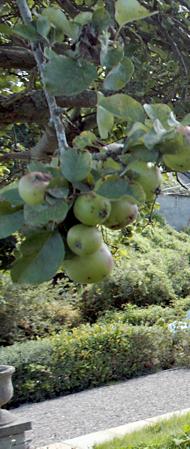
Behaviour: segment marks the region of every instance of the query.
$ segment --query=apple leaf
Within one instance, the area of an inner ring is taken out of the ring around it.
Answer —
[[[47,18],[49,23],[53,25],[58,33],[62,33],[67,35],[71,39],[75,40],[78,38],[80,27],[75,23],[67,19],[67,18],[63,11],[62,11],[58,8],[52,7],[48,7],[43,10],[42,15],[43,16]]]
[[[153,15],[149,11],[136,0],[117,0],[115,6],[115,18],[120,27],[129,22],[135,21]]]
[[[64,200],[60,199],[61,200],[56,200],[54,204],[50,205],[46,203],[47,204],[42,204],[34,206],[25,205],[24,208],[24,213],[25,223],[31,226],[41,226],[45,225],[49,222],[58,223],[62,222],[66,217],[69,209],[69,206]]]
[[[64,244],[61,235],[57,232],[42,231],[40,232],[36,232],[32,234],[22,243],[20,248],[21,256],[15,262],[11,271],[11,275],[13,282],[38,284],[50,280],[55,275],[64,258],[65,253]]]
[[[88,11],[83,11],[85,12],[81,12],[75,16],[74,21],[75,22],[81,25],[82,26],[86,25],[88,23],[92,20],[92,12]]]
[[[36,24],[36,28],[38,33],[46,39],[50,31],[51,27],[47,17],[45,17],[41,15],[42,16],[39,16]]]
[[[20,196],[18,190],[18,183],[16,182],[14,182],[0,189],[0,201],[3,200],[10,203],[14,205],[23,205],[24,203],[24,202]]]
[[[73,141],[73,145],[78,148],[80,149],[84,149],[85,147],[93,145],[93,144],[97,139],[96,135],[90,131],[83,131],[79,134],[81,135],[76,136],[74,140]]]
[[[109,32],[105,33],[101,36],[99,38],[101,44],[100,59],[101,65],[105,66],[106,68],[110,70],[113,66],[117,66],[123,57],[124,55],[123,47],[121,46],[117,43],[115,47],[109,47],[109,36],[110,38]]]
[[[129,82],[134,72],[134,66],[130,58],[125,57],[115,66],[112,69],[108,74],[105,79],[103,84],[103,88],[107,90],[112,90],[114,91],[122,89],[126,84],[128,82]]]
[[[146,104],[144,106],[145,111],[148,116],[152,121],[159,120],[163,126],[167,127],[168,128],[169,127],[168,122],[169,119],[171,118],[172,110],[168,105],[164,104],[157,103],[152,105]]]
[[[45,80],[46,87],[49,92],[54,95],[58,95],[73,96],[85,90],[97,76],[96,69],[95,65],[92,64],[84,59],[76,60],[67,56],[57,55],[52,52],[51,57],[49,61],[44,68]]]
[[[92,163],[92,157],[89,151],[81,151],[77,149],[72,148],[66,151],[65,151],[61,159],[61,169],[63,174],[68,181],[73,182],[81,181],[85,179],[88,175],[91,169]]]
[[[118,117],[129,122],[129,124],[136,122],[144,122],[145,118],[145,113],[143,108],[141,104],[133,98],[127,95],[123,94],[114,94],[114,95],[107,97],[102,96],[104,95],[99,96],[99,105],[100,105],[105,109],[117,117]]]
[[[96,193],[107,198],[111,200],[116,200],[127,196],[132,200],[136,202],[143,202],[145,199],[145,195],[143,189],[139,183],[133,181],[133,182],[126,178],[122,178],[118,176],[108,176],[107,179],[103,180],[99,180],[96,185],[95,188]]]
[[[189,113],[187,114],[186,114],[184,118],[181,120],[181,124],[185,126],[186,126],[190,125],[190,113]]]
[[[31,22],[31,24],[24,25],[26,24],[16,24],[13,30],[14,33],[29,41],[33,42],[37,42],[38,41],[40,37],[38,33],[35,28],[35,27]]]
[[[4,201],[0,202],[0,238],[5,238],[15,232],[19,229],[21,228],[24,223],[24,218],[23,211],[24,210],[19,207],[14,207],[8,202]]]
[[[102,139],[107,139],[110,131],[111,131],[112,128],[114,123],[114,117],[112,113],[100,105],[98,105],[97,108],[97,122],[99,133]]]
[[[92,20],[93,24],[98,31],[101,32],[102,30],[106,30],[111,23],[111,17],[109,13],[105,8],[106,7],[102,6],[98,8],[93,12]]]

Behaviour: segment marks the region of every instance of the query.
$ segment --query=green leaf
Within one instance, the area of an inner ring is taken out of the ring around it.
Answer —
[[[35,233],[28,237],[21,246],[20,251],[21,249],[22,256],[15,262],[11,271],[11,274],[13,282],[38,284],[50,280],[56,273],[64,258],[65,252],[63,241],[61,235],[57,232],[40,231],[42,232]]]
[[[128,82],[129,82],[134,72],[134,66],[130,58],[124,57],[119,64],[113,67],[106,77],[103,84],[103,88],[107,90],[114,90],[114,91],[122,89],[126,84]]]
[[[74,21],[78,23],[83,26],[90,22],[92,19],[92,12],[88,11],[83,11],[85,12],[80,12],[79,14],[75,16]]]
[[[73,141],[73,145],[78,148],[80,149],[84,149],[85,147],[93,145],[97,138],[95,134],[90,131],[83,131],[79,136],[75,137],[75,138]]]
[[[110,131],[111,131],[112,128],[114,123],[114,119],[113,114],[106,109],[100,105],[97,105],[97,123],[100,136],[103,139],[107,139]]]
[[[129,197],[132,200],[138,202],[143,202],[145,199],[145,195],[143,189],[139,183],[130,181],[126,178],[122,178],[118,176],[108,176],[107,179],[98,181],[95,187],[95,191],[100,195],[105,197],[111,200],[116,200],[121,198],[125,196]]]
[[[69,37],[75,41],[78,37],[80,28],[79,25],[78,25],[70,20],[68,20],[65,14],[60,9],[52,7],[48,7],[43,10],[43,16],[47,17],[48,20],[50,24],[52,24],[59,33],[61,32]]]
[[[105,33],[99,38],[101,45],[100,59],[101,65],[102,65],[106,67],[107,69],[111,69],[112,67],[117,65],[121,60],[122,59],[124,54],[123,49],[124,48],[117,43],[115,47],[109,47],[109,33]]]
[[[45,225],[50,222],[57,223],[63,222],[66,217],[69,209],[69,205],[62,199],[59,200],[55,200],[57,201],[52,205],[48,204],[42,204],[34,206],[30,206],[26,205],[24,207],[24,215],[25,223],[31,226],[41,226]]]
[[[187,113],[181,122],[182,125],[186,126],[190,125],[190,113],[188,113],[188,115]]]
[[[115,18],[121,28],[126,23],[142,19],[143,18],[148,17],[153,14],[151,13],[143,6],[136,0],[117,0],[115,6]]]
[[[144,139],[144,143],[146,147],[146,148],[151,149],[157,144],[160,143],[167,134],[167,130],[164,128],[162,126],[159,120],[156,119],[154,123],[154,128],[145,134]]]
[[[61,160],[61,169],[63,174],[68,181],[73,182],[81,181],[87,177],[91,169],[92,163],[92,157],[89,151],[80,151],[76,149],[72,148],[64,152],[64,153]]]
[[[0,190],[0,201],[4,200],[14,205],[23,205],[24,203],[18,192],[18,183],[16,182],[14,182],[10,184],[1,189]]]
[[[111,23],[111,17],[108,11],[103,6],[98,8],[94,11],[92,18],[92,21],[98,31],[99,32],[106,29]]]
[[[46,65],[44,70],[46,87],[49,92],[54,95],[58,95],[73,96],[85,90],[97,76],[96,70],[96,66],[83,59],[77,60],[64,56],[53,54],[51,59]]]
[[[6,24],[0,24],[0,33],[4,34],[8,36],[12,34],[13,34],[14,30],[13,32],[13,28],[12,28]]]
[[[139,102],[138,102],[133,98],[127,95],[123,94],[116,94],[108,97],[104,97],[103,94],[99,99],[99,103],[102,107],[106,109],[114,115],[124,120],[126,120],[130,123],[133,123],[138,121],[140,122],[144,122],[145,118],[145,113],[143,108]]]
[[[154,121],[157,119],[161,122],[162,125],[168,128],[168,120],[170,119],[172,112],[171,108],[168,105],[159,103],[157,104],[150,105],[145,103],[144,108],[146,112],[146,113],[151,120]]]
[[[5,202],[0,202],[0,238],[5,238],[18,230],[24,224],[24,220],[23,209],[18,208],[20,207],[15,207],[11,206],[8,202],[4,201]]]
[[[49,34],[50,30],[51,27],[47,17],[43,17],[42,14],[40,17],[39,15],[36,25],[37,31],[39,34],[45,38],[47,38],[48,34]]]
[[[16,24],[13,30],[14,33],[22,37],[23,38],[33,42],[37,42],[38,41],[40,37],[34,26],[32,23],[27,25],[21,24]]]

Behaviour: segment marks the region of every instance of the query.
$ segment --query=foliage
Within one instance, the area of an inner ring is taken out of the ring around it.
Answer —
[[[94,447],[97,449],[134,449],[138,449],[142,448],[151,449],[178,449],[188,449],[190,442],[190,429],[189,422],[190,414],[188,413],[181,416],[173,416],[172,418],[163,420],[163,419],[156,423],[148,426],[143,429],[136,431],[126,435],[121,438],[116,438],[108,443],[99,444]]]
[[[173,363],[173,352],[172,335],[168,330],[155,326],[129,326],[118,323],[105,325],[97,324],[92,326],[84,325],[70,332],[65,331],[59,336],[23,343],[17,343],[7,348],[0,350],[1,363],[15,366],[14,384],[15,392],[11,405],[17,405],[24,402],[42,400],[46,398],[51,398],[66,393],[100,385],[109,382],[129,378],[133,376],[153,371],[162,368],[169,368]]]
[[[76,305],[74,306],[76,292],[74,287],[71,288],[67,280],[60,285],[54,286],[49,283],[45,283],[37,289],[31,287],[30,289],[15,285],[11,282],[8,275],[0,275],[0,345],[6,346],[12,344],[16,341],[23,341],[48,336],[55,333],[60,333],[65,327],[69,329],[80,324],[82,320],[80,312]]]
[[[157,326],[167,327],[167,324],[176,320],[180,320],[186,317],[186,312],[190,306],[190,297],[188,297],[182,301],[181,300],[175,301],[173,307],[166,307],[158,305],[151,305],[147,307],[139,307],[133,304],[129,304],[125,305],[121,311],[113,310],[107,311],[104,315],[99,318],[98,322],[108,323],[111,322],[113,323],[116,322],[124,323],[134,325],[146,325],[151,326],[156,324]]]
[[[14,342],[48,336],[62,331],[63,327],[69,328],[78,326],[83,322],[95,322],[98,318],[102,322],[118,321],[135,325],[146,324],[150,326],[154,324],[164,326],[168,323],[184,317],[186,311],[190,309],[189,276],[189,256],[190,250],[188,234],[176,231],[168,226],[158,223],[151,227],[144,228],[143,234],[136,232],[131,237],[125,232],[116,234],[113,240],[113,233],[108,233],[105,238],[112,247],[117,249],[114,255],[116,266],[112,277],[95,287],[80,287],[72,282],[61,273],[50,282],[37,287],[27,287],[13,284],[8,275],[0,275],[0,345],[6,345],[13,344]]]
[[[73,281],[94,282],[104,278],[112,269],[112,255],[108,252],[103,265],[99,258],[95,271],[101,269],[100,276],[93,276],[86,266],[86,277],[77,275],[83,260],[69,251],[66,242],[68,230],[77,222],[78,217],[75,213],[76,202],[87,193],[103,197],[111,209],[112,202],[125,198],[138,206],[140,215],[145,202],[154,203],[160,188],[162,168],[166,171],[190,170],[189,144],[189,111],[186,101],[188,94],[188,18],[189,2],[138,1],[124,0],[90,2],[86,0],[83,5],[79,1],[59,2],[25,2],[25,9],[21,0],[12,5],[12,1],[7,1],[1,9],[0,48],[4,56],[2,66],[0,112],[3,126],[9,125],[7,135],[2,137],[4,148],[3,161],[20,158],[26,162],[28,158],[34,160],[27,166],[28,176],[33,184],[29,185],[29,198],[21,188],[22,180],[0,190],[0,238],[4,239],[17,232],[21,243],[15,254],[16,259],[11,269],[11,275],[14,282],[39,284],[50,280],[60,268],[69,274]],[[153,290],[140,289],[143,302],[157,291],[156,301],[173,298],[176,293],[178,280],[172,291],[166,275],[161,272],[157,282],[157,267],[147,265],[147,277],[154,279]],[[35,182],[44,175],[52,178],[44,190],[41,186],[41,203],[34,203]],[[33,148],[29,151],[30,129],[36,143],[40,126],[45,126],[44,134]],[[12,122],[18,126],[14,140],[19,154],[11,156],[10,147],[13,134]],[[139,277],[138,285],[131,279],[136,296],[143,281],[140,275],[142,260],[134,275]],[[12,167],[3,163],[2,170],[7,184],[7,169],[10,176]],[[96,224],[106,224],[106,218],[100,210]],[[130,215],[118,225],[122,228],[131,223]],[[109,143],[117,141],[120,145],[110,149]],[[186,261],[178,260],[179,265],[184,264],[187,278]],[[13,177],[20,178],[21,173],[16,170]],[[68,269],[74,258],[72,271]],[[152,257],[150,265],[155,263]],[[184,288],[188,293],[188,284]],[[11,73],[13,67],[17,72]]]
[[[178,232],[174,230],[169,226],[159,224],[144,229],[140,234],[134,232],[133,236],[129,236],[125,232],[123,237],[119,234],[114,240],[112,236],[112,245],[117,249],[115,254],[116,262],[116,266],[111,276],[99,285],[89,286],[85,288],[80,300],[80,307],[84,319],[93,322],[99,317],[107,311],[111,309],[120,309],[128,303],[132,303],[142,307],[152,304],[170,305],[175,303],[178,298],[178,305],[181,300],[190,294],[189,285],[190,270],[189,265],[190,244],[188,235],[182,232]]]

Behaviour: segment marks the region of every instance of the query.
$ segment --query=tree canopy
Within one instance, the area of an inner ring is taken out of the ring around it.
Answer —
[[[0,196],[0,238],[4,239],[18,231],[22,242],[12,269],[12,277],[14,281],[38,283],[50,279],[65,262],[71,264],[66,269],[70,274],[75,263],[85,263],[82,259],[78,260],[68,246],[67,232],[76,225],[95,226],[104,224],[112,230],[122,228],[135,220],[144,202],[153,204],[161,185],[161,173],[171,171],[177,172],[190,170],[189,50],[189,19],[190,1],[134,0],[60,0],[54,1],[11,0],[0,2],[0,126],[0,172],[2,176]],[[89,197],[98,197],[99,216],[97,220],[91,217],[88,221],[81,210]],[[106,201],[110,203],[111,211],[106,217]],[[76,280],[92,281],[81,274]],[[80,199],[80,213],[75,213]],[[27,171],[31,177],[22,178]],[[33,183],[23,184],[23,179]],[[26,189],[34,195],[26,194]]]

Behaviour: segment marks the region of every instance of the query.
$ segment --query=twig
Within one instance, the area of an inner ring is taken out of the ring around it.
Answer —
[[[60,118],[59,114],[59,110],[54,96],[51,96],[48,92],[45,86],[44,60],[44,56],[39,42],[36,44],[31,42],[31,48],[40,74],[44,92],[48,104],[50,115],[50,119],[55,128],[60,156],[62,156],[65,150],[68,149],[68,145],[63,124]],[[32,22],[32,16],[26,0],[17,0],[17,5],[24,23],[27,25]]]
[[[0,154],[0,163],[1,161],[12,160],[30,160],[31,158],[31,156],[29,152],[28,151],[26,152],[20,152],[16,153],[12,152],[8,153]]]

